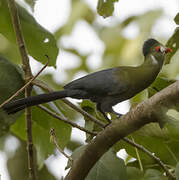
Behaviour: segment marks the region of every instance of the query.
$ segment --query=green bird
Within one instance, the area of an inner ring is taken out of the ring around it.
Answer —
[[[161,69],[165,59],[166,54],[172,50],[166,47],[154,39],[149,39],[144,42],[143,48],[144,62],[140,66],[136,67],[126,66],[116,67],[92,73],[83,77],[73,81],[64,86],[64,90],[33,96],[27,98],[23,98],[18,100],[12,101],[3,106],[3,108],[8,114],[15,113],[27,107],[49,102],[59,99],[67,97],[78,99],[90,99],[91,101],[96,103],[97,110],[101,112],[106,119],[110,122],[110,119],[108,118],[106,113],[114,113],[120,117],[121,115],[113,110],[113,106],[121,102],[131,98],[149,86],[156,78]]]

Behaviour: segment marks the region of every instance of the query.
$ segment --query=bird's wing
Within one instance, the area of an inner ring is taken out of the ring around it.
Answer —
[[[125,83],[125,70],[122,69],[124,68],[112,68],[110,69],[104,70],[93,73],[86,76],[73,81],[65,86],[63,87],[66,89],[74,89],[83,90],[89,93],[91,93],[95,95],[112,95],[119,94],[125,91],[129,88],[128,87],[127,83]]]

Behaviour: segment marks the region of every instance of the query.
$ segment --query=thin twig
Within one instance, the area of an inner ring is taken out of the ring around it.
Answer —
[[[34,81],[47,66],[48,66],[49,62],[49,58],[46,54],[46,56],[48,59],[47,63],[43,66],[39,72],[32,78],[29,80],[31,81],[29,81],[21,88],[14,94],[0,105],[0,108],[6,104],[10,101],[20,93]]]
[[[47,108],[41,105],[38,105],[38,107],[53,117],[60,120],[60,121],[64,121],[62,122],[69,124],[73,127],[80,129],[80,130],[92,135],[95,136],[98,134],[95,132],[90,131],[78,125],[72,121],[71,121],[67,119],[65,119],[61,117],[54,112],[53,112]]]
[[[159,158],[151,152],[141,145],[136,143],[129,139],[125,137],[126,138],[121,139],[124,141],[128,143],[129,144],[130,144],[143,152],[147,154],[151,157],[163,168],[167,175],[168,176],[172,179],[175,179],[174,175],[172,174],[166,166],[160,159],[161,158]]]
[[[88,118],[95,123],[101,126],[102,127],[106,127],[106,124],[99,120],[95,118],[91,115],[85,111],[74,104],[68,100],[64,98],[63,97],[62,101],[69,106],[75,110],[80,113],[84,116]]]
[[[21,29],[20,22],[16,5],[14,0],[7,0],[11,16],[12,22],[16,36],[17,44],[18,45],[22,61],[22,66],[24,71],[25,77],[25,81],[26,83],[31,79],[32,75],[29,63],[29,58],[28,60],[27,52]],[[31,113],[30,108],[26,108],[25,114],[26,120],[27,141],[28,160],[29,175],[29,179],[31,180],[35,180],[36,179],[34,162],[33,147],[32,134],[32,130]],[[25,88],[25,97],[27,97],[31,95],[31,86]]]
[[[55,129],[53,128],[51,128],[50,131],[51,138],[50,136],[51,141],[55,144],[55,145],[59,152],[61,152],[69,161],[73,162],[73,159],[68,155],[60,148],[56,139]]]

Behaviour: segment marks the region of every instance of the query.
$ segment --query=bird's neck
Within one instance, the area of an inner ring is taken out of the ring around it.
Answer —
[[[162,68],[164,61],[164,56],[162,56],[162,57],[155,54],[150,54],[146,56],[144,62],[141,66],[142,67],[149,67],[157,69],[160,71],[161,67]]]
[[[132,78],[135,83],[135,85],[136,87],[138,83],[139,90],[145,89],[147,87],[154,81],[161,69],[164,61],[164,56],[163,58],[155,56],[151,54],[146,57],[143,64],[137,67],[136,68],[136,69],[131,75]]]

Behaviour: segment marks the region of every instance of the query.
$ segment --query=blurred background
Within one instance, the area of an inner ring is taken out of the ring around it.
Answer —
[[[108,17],[104,17],[97,15],[97,0],[37,0],[35,4],[29,4],[30,0],[18,0],[17,2],[26,8],[34,17],[39,24],[49,31],[54,34],[57,44],[59,48],[59,52],[56,63],[56,67],[48,67],[42,74],[41,79],[45,79],[46,82],[54,88],[59,89],[66,83],[74,79],[78,78],[91,72],[120,65],[131,65],[135,66],[141,64],[143,61],[142,48],[143,42],[147,39],[152,37],[160,41],[165,44],[174,32],[176,25],[173,19],[179,11],[179,0],[132,0],[121,0],[115,3],[113,16]],[[22,169],[26,163],[20,158],[26,154],[25,147],[25,143],[19,140],[13,135],[9,134],[1,137],[0,152],[0,172],[2,180],[13,180],[20,179],[17,174],[22,173]],[[54,155],[50,155],[45,162],[48,169],[54,176],[54,180],[66,174],[65,168],[67,160],[64,156],[55,151]],[[179,62],[175,61],[179,57],[179,53],[176,53],[170,64],[165,66],[160,74],[170,79],[177,79],[179,72]],[[13,47],[4,36],[0,35],[0,42],[3,42],[0,47],[0,52],[9,58],[18,63],[20,58],[19,55],[14,52]],[[85,143],[85,133],[72,128],[71,141],[77,146]],[[33,75],[37,73],[43,65],[30,57]],[[118,112],[125,113],[129,110],[129,100],[115,107]],[[82,116],[76,115],[77,123],[83,126],[84,122],[80,120]],[[145,91],[139,98],[134,99],[135,102],[138,102],[145,97]],[[122,150],[118,155],[125,158],[125,154]],[[65,151],[70,154],[70,147],[66,147]]]

